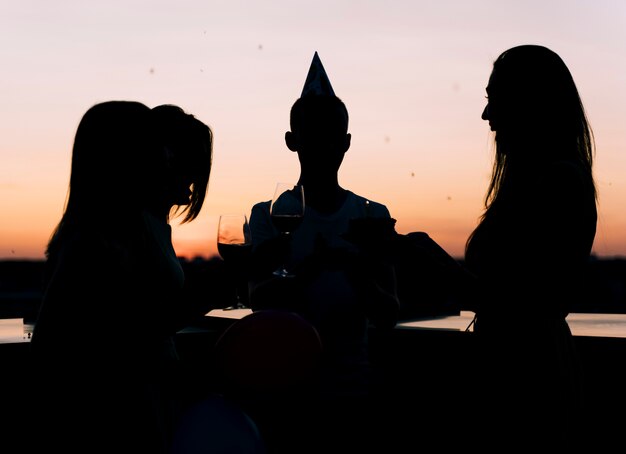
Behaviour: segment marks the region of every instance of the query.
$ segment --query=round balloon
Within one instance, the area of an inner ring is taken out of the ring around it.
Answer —
[[[218,339],[215,346],[215,361],[217,370],[227,385],[250,391],[264,391],[309,385],[317,376],[322,349],[322,344],[318,333],[314,326],[296,313],[280,310],[258,310],[235,322],[226,329]]]

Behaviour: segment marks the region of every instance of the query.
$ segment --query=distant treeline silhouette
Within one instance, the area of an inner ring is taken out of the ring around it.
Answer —
[[[41,297],[41,286],[44,260],[30,259],[0,259],[0,318],[23,318],[31,322],[36,315]],[[591,313],[626,313],[626,258],[621,257],[609,258],[592,257],[589,265],[590,269],[587,290],[577,301],[573,302],[572,312]],[[211,298],[215,300],[215,307],[222,306],[232,292],[229,286],[228,279],[224,279],[223,261],[218,255],[208,258],[197,257],[190,259],[181,257],[180,260],[190,285],[188,291],[201,293],[203,288],[211,288]],[[417,313],[426,313],[437,312],[436,302],[424,301],[414,301],[415,305],[426,309]],[[447,312],[447,308],[441,307],[443,313]]]

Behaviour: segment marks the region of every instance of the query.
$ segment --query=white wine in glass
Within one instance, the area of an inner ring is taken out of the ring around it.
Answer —
[[[246,308],[247,270],[252,247],[252,240],[250,227],[248,221],[247,216],[243,214],[224,214],[219,216],[217,242],[218,252],[224,261],[233,279],[236,299],[235,305],[226,309]]]
[[[302,223],[305,207],[304,190],[302,185],[297,185],[286,183],[277,183],[270,207],[270,214],[273,224],[281,235],[289,236]],[[278,269],[274,271],[275,275],[283,277],[294,277],[286,268],[284,262]]]

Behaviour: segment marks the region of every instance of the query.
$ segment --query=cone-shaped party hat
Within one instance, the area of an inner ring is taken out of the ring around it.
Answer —
[[[334,96],[335,94],[325,70],[318,55],[317,50],[314,55],[307,75],[301,95],[301,97],[308,95],[330,95]]]

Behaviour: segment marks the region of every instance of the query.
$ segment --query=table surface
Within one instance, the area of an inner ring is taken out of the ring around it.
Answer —
[[[626,314],[582,313],[572,313],[567,317],[567,321],[574,336],[583,336],[613,338],[626,338]],[[446,330],[444,331],[472,331],[470,324],[474,316],[472,311],[461,311],[459,315],[436,316],[400,322],[395,329]],[[23,319],[0,319],[0,344],[7,343],[23,343],[30,342],[33,326],[32,324],[24,324]],[[208,312],[205,316],[210,317],[233,319],[239,319],[251,313],[251,309],[240,309],[226,310],[220,309]]]
[[[574,336],[608,337],[613,338],[626,338],[626,314],[582,313],[572,313],[567,317],[567,321]],[[458,331],[472,331],[470,325],[475,312],[467,311],[461,311],[459,315],[435,316],[400,322],[397,326],[398,329],[424,329]],[[250,313],[250,309],[236,309],[232,310],[215,310],[208,312],[207,316],[214,317],[238,319]]]
[[[606,337],[611,338],[626,338],[626,314],[582,313],[571,313],[566,319],[574,336]],[[472,331],[470,325],[475,314],[470,311],[463,311],[458,315],[437,317],[404,322],[398,324],[398,328],[437,329],[437,330]]]

